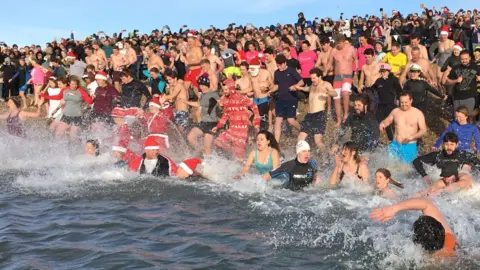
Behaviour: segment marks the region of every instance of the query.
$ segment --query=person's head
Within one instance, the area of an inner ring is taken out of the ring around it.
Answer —
[[[176,177],[182,179],[186,179],[191,176],[194,175],[198,175],[202,165],[202,160],[197,158],[191,158],[193,159],[188,159],[179,164],[179,165],[176,172]]]
[[[99,147],[99,142],[96,140],[88,140],[85,146],[85,155],[90,156],[99,156],[100,152]]]
[[[158,68],[154,67],[151,69],[150,69],[149,73],[152,78],[153,79],[157,79],[159,75],[160,72]]]
[[[7,104],[10,111],[11,110],[20,109],[21,107],[21,101],[19,97],[15,96],[9,99]]]
[[[413,99],[410,93],[406,92],[402,92],[400,95],[400,108],[402,111],[406,111],[410,109],[412,105]]]
[[[94,77],[99,87],[104,87],[108,85],[108,74],[106,72],[100,71],[99,71]]]
[[[391,71],[391,67],[390,65],[386,63],[382,63],[381,65],[380,63],[380,75],[385,79],[387,79],[389,76]]]
[[[60,78],[57,80],[58,88],[62,88],[60,89],[67,87],[68,85],[68,79],[66,78]]]
[[[176,71],[169,68],[167,68],[164,73],[165,77],[166,80],[168,84],[172,86],[175,85],[175,84],[177,80],[177,76],[178,76]]]
[[[302,46],[302,51],[305,52],[309,51],[311,46],[310,42],[308,40],[304,40],[302,43],[301,48]]]
[[[434,218],[430,216],[422,215],[414,222],[413,227],[413,242],[422,246],[423,249],[428,252],[432,252],[440,250],[443,248],[445,240],[445,230],[441,223]]]
[[[341,157],[343,162],[348,162],[352,160],[355,160],[358,164],[360,160],[358,149],[358,148],[357,144],[351,141],[349,141],[344,144],[341,151]]]
[[[453,47],[453,55],[458,57],[463,50],[464,48],[463,49],[463,44],[459,42],[457,42]]]
[[[366,46],[368,43],[367,44],[367,40],[366,36],[363,35],[359,37],[359,41],[362,46]]]
[[[467,66],[469,65],[471,61],[471,57],[469,51],[467,50],[465,50],[460,53],[460,59],[461,63],[463,66]]]
[[[384,48],[384,46],[382,42],[381,41],[377,41],[375,44],[375,50],[378,52],[382,52]]]
[[[264,53],[266,59],[268,63],[269,63],[275,60],[275,56],[274,52],[272,48],[266,48],[263,53]]]
[[[204,74],[198,78],[198,83],[200,91],[204,93],[209,91],[210,87],[210,80],[208,74]]]
[[[335,38],[335,43],[336,47],[338,50],[342,50],[344,47],[346,42],[345,41],[345,36],[341,35],[340,35]]]
[[[157,142],[157,140],[156,136],[151,135],[149,136],[148,136],[144,143],[145,158],[149,160],[152,160],[157,158],[159,153],[160,148]]]
[[[420,45],[420,37],[417,33],[413,33],[410,35],[410,39],[411,45],[412,47]]]
[[[70,89],[75,90],[73,89],[77,89],[80,85],[80,82],[78,78],[74,76],[71,76],[69,79],[69,85]]]
[[[392,179],[391,174],[391,173],[388,169],[384,168],[381,168],[376,171],[375,176],[375,185],[377,189],[381,191],[386,188],[388,184],[392,184],[400,188],[403,188],[403,185],[399,183]]]
[[[470,116],[469,110],[465,106],[461,106],[456,109],[455,116],[456,121],[460,124],[463,125],[468,123],[468,120]]]
[[[442,167],[440,176],[446,185],[448,185],[452,183],[457,182],[459,179],[458,163],[454,161],[447,161]]]
[[[120,78],[123,84],[125,84],[130,83],[133,79],[133,77],[129,69],[125,68],[124,71],[123,69],[120,75]]]
[[[393,42],[391,46],[391,52],[393,56],[395,56],[399,54],[400,52],[400,44],[396,42]]]
[[[253,52],[257,49],[256,48],[253,42],[250,42],[248,45],[248,51]]]
[[[375,62],[375,53],[373,49],[369,48],[364,51],[364,54],[366,58],[367,63],[369,64],[373,63],[374,60]]]
[[[95,73],[95,66],[92,64],[90,64],[86,66],[85,73],[91,73],[89,72],[94,73]]]
[[[411,53],[412,61],[414,62],[418,62],[420,60],[421,54],[420,48],[418,46],[414,46],[413,48],[412,46]]]
[[[248,76],[249,72],[249,64],[246,62],[242,62],[240,65],[240,71],[242,75],[242,77],[244,77]],[[257,74],[258,76],[258,71]]]
[[[415,80],[419,79],[421,72],[421,68],[420,66],[416,64],[412,64],[409,69],[410,77],[410,79]]]
[[[292,58],[291,56],[291,52],[289,47],[286,47],[282,49],[283,56],[284,54],[287,59],[291,59]]]
[[[151,57],[154,53],[154,51],[153,46],[150,45],[146,47],[145,50],[146,53],[148,57]]]
[[[48,87],[51,88],[56,88],[58,87],[57,78],[53,77],[49,77],[48,82]]]
[[[84,48],[85,55],[86,54],[88,56],[92,55],[92,51],[91,47],[87,46]]]
[[[360,115],[366,113],[368,109],[368,107],[371,102],[369,96],[366,94],[361,94],[355,99],[354,104],[354,108],[355,114]]]
[[[443,140],[443,148],[446,152],[449,156],[450,155],[454,152],[455,152],[458,146],[459,139],[457,135],[455,133],[451,132],[447,132],[444,137]]]
[[[308,143],[305,141],[301,140],[297,142],[296,147],[297,161],[303,164],[307,164],[310,159],[310,147]]]
[[[322,77],[323,75],[321,69],[317,67],[316,67],[312,69],[311,69],[309,73],[310,73],[312,82],[315,86],[320,85],[318,84],[322,81]]]
[[[286,65],[287,60],[285,56],[282,54],[280,54],[276,56],[275,60],[279,70],[283,71],[284,70],[287,68],[287,63]]]
[[[273,149],[277,149],[275,150],[280,151],[279,149],[279,145],[275,138],[273,134],[267,131],[261,131],[257,134],[256,141],[257,148],[260,152],[268,147],[270,147]]]

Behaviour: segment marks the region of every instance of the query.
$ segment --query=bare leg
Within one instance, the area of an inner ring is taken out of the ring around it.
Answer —
[[[305,140],[306,140],[306,139],[308,136],[308,134],[304,132],[300,132],[298,136],[298,140],[297,138],[298,141]]]
[[[211,156],[212,154],[212,149],[214,137],[210,134],[205,134],[204,137],[204,156]]]
[[[289,124],[293,126],[295,129],[299,130],[301,129],[300,125],[296,119],[294,118],[288,118],[287,120]]]
[[[342,91],[343,104],[344,110],[343,120],[344,122],[347,118],[349,113],[349,109],[350,93],[346,91]]]
[[[25,93],[24,91],[20,91],[19,94],[22,100],[22,104],[23,103],[22,109],[26,109],[27,107],[27,102],[26,98]]]
[[[198,141],[198,139],[201,135],[202,137],[203,132],[199,129],[195,127],[195,128],[192,129],[187,136],[187,139],[190,145],[191,146],[197,151],[199,150]]]
[[[342,121],[341,114],[341,100],[340,98],[338,99],[334,99],[335,113],[336,111],[337,122],[336,127],[340,127]]]
[[[283,117],[277,117],[275,118],[274,129],[274,134],[275,138],[279,144],[280,140],[282,127]]]

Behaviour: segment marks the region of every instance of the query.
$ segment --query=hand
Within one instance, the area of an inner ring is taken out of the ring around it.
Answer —
[[[213,127],[215,128],[212,128],[211,132],[214,133],[218,132],[217,131],[217,127]]]
[[[386,127],[385,126],[383,123],[380,123],[379,128],[380,132],[384,132]]]
[[[342,167],[340,166],[344,163],[343,162],[341,158],[340,155],[336,155],[335,158],[335,163],[337,167]]]
[[[369,158],[367,157],[361,157],[360,160],[360,164],[367,165],[369,160]]]
[[[433,183],[433,182],[432,178],[427,175],[428,176],[423,177],[423,179],[427,185],[432,185]]]
[[[461,83],[463,81],[463,77],[461,76],[460,75],[457,79],[457,83]]]
[[[11,83],[12,81],[12,79],[9,79],[8,82]]]
[[[339,147],[338,144],[334,144],[336,145],[333,145],[330,151],[331,156],[332,155],[336,155],[335,154],[337,151]]]
[[[290,91],[294,91],[298,90],[297,86],[295,85],[291,86],[290,86],[289,90],[290,88]]]
[[[362,93],[364,88],[366,87],[363,85],[358,88],[358,89],[360,93]]]
[[[396,213],[396,211],[394,206],[390,206],[386,207],[374,209],[370,214],[369,217],[372,219],[374,219],[374,222],[380,222],[384,223],[394,217]]]
[[[445,95],[444,99],[442,100],[446,101],[448,99],[448,95]]]

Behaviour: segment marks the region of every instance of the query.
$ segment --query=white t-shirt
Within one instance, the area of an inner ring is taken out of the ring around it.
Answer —
[[[88,84],[87,88],[88,90],[89,95],[92,96],[94,95],[96,90],[98,87],[98,83],[95,81],[91,82],[93,83]]]
[[[157,163],[158,159],[148,160],[149,159],[144,159],[144,163],[145,167],[147,173],[151,174],[153,171]]]
[[[49,100],[49,106],[48,117],[52,117],[56,119],[62,115],[62,110],[58,110],[55,114],[56,115],[52,115],[55,110],[60,106],[61,102],[61,100]],[[59,88],[48,88],[48,90],[47,91],[49,96],[57,95],[60,93],[61,89]]]

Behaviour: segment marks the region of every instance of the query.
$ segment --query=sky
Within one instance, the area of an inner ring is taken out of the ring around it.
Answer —
[[[176,0],[171,1],[159,0],[145,0],[141,1],[123,0],[108,1],[96,0],[69,1],[61,0],[22,0],[21,7],[17,1],[2,1],[2,10],[11,12],[2,12],[0,19],[0,40],[10,45],[15,43],[21,46],[35,44],[43,45],[47,42],[56,38],[68,37],[73,29],[77,39],[82,39],[86,36],[99,31],[103,31],[110,35],[123,29],[128,32],[138,29],[142,33],[149,33],[154,29],[161,29],[163,25],[169,25],[172,31],[177,31],[181,25],[186,24],[191,29],[209,28],[211,24],[222,29],[233,22],[237,25],[253,24],[257,27],[280,23],[296,23],[298,12],[304,12],[306,19],[311,21],[315,17],[330,17],[335,20],[339,18],[341,12],[345,13],[344,18],[350,18],[354,15],[379,15],[381,6],[389,15],[394,8],[404,14],[421,12],[419,1],[406,0],[400,1],[372,0],[351,1],[345,0],[328,1],[318,0],[240,0],[236,1],[202,0]],[[479,2],[474,0],[448,1],[439,0],[435,1],[422,1],[429,8],[447,6],[455,12],[460,8],[469,9],[480,8]]]

